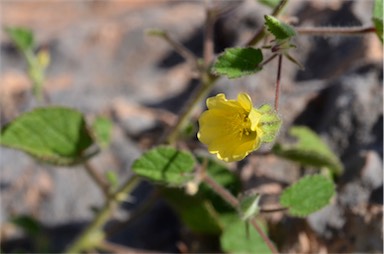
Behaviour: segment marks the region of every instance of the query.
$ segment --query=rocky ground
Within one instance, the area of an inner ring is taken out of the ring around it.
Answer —
[[[64,105],[77,108],[91,118],[100,114],[108,116],[114,121],[112,144],[108,150],[90,161],[101,170],[115,170],[123,179],[130,174],[130,165],[154,140],[165,126],[172,124],[178,111],[196,85],[191,68],[162,39],[145,36],[147,28],[159,28],[168,30],[172,37],[180,41],[200,57],[202,52],[204,5],[202,1],[143,1],[4,1],[0,2],[2,26],[26,26],[33,30],[39,47],[48,49],[51,55],[51,64],[47,70],[46,91],[52,104]],[[345,172],[338,182],[338,195],[331,205],[303,220],[287,218],[281,214],[271,216],[270,221],[280,222],[278,230],[287,232],[291,237],[280,243],[281,251],[295,253],[382,252],[383,158],[383,49],[375,34],[367,34],[362,36],[342,37],[299,36],[294,40],[297,47],[292,54],[305,65],[305,71],[286,61],[282,71],[282,92],[280,110],[284,123],[279,139],[284,140],[286,130],[293,124],[307,125],[321,135],[341,159],[345,167]],[[31,242],[18,238],[18,233],[7,222],[11,215],[30,214],[40,220],[54,243],[54,251],[60,251],[93,216],[91,208],[102,204],[102,195],[85,173],[77,168],[56,168],[37,163],[22,153],[0,147],[1,155],[1,201],[2,249],[10,251],[21,245],[31,249]],[[159,199],[151,210],[111,239],[115,242],[139,249],[172,252],[180,252],[176,243],[184,240],[175,212]],[[284,16],[287,20],[295,16],[296,26],[352,26],[369,25],[373,1],[307,1],[291,0]],[[0,101],[2,125],[36,105],[30,93],[31,84],[26,75],[26,66],[23,59],[10,42],[8,37],[1,31],[1,54]],[[245,43],[263,23],[263,15],[270,11],[254,1],[221,1],[232,9],[220,17],[215,27],[215,52],[220,53],[224,48]],[[297,166],[270,156],[250,156],[239,168],[239,174],[244,181],[246,189],[255,188],[271,193],[279,193],[284,186],[297,180],[302,171]],[[273,62],[258,74],[236,80],[221,79],[214,92],[224,92],[232,98],[240,91],[248,91],[256,105],[273,102],[277,63]],[[139,200],[146,196],[152,187],[145,182],[135,191],[134,196]]]

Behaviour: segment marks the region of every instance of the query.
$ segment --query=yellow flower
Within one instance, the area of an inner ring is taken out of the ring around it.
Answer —
[[[245,93],[239,93],[237,100],[227,100],[224,94],[219,94],[213,97],[207,99],[207,104],[208,110],[202,113],[199,119],[200,130],[197,135],[199,140],[203,143],[207,145],[210,153],[216,154],[219,159],[229,162],[242,160],[251,152],[259,148],[262,142],[271,142],[274,138],[280,126],[281,122],[276,113],[272,112],[270,105],[265,105],[257,109],[253,108],[252,102],[250,96]],[[265,120],[263,123],[263,117]]]

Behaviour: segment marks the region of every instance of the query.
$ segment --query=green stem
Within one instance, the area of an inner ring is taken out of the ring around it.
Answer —
[[[109,193],[110,186],[109,185],[105,180],[96,170],[88,161],[85,161],[83,164],[85,169],[88,174],[100,188],[106,198],[108,197]]]
[[[202,80],[199,86],[194,92],[190,98],[180,114],[180,116],[177,120],[176,124],[160,139],[159,143],[165,142],[169,144],[175,144],[180,131],[189,119],[191,114],[200,101],[201,101],[206,97],[213,87],[218,77],[215,77],[207,73],[204,73],[202,79]]]
[[[101,233],[102,228],[109,219],[115,209],[125,198],[138,184],[140,179],[138,175],[134,175],[126,181],[121,187],[121,188],[111,195],[91,223],[80,236],[66,251],[66,253],[79,253],[84,250],[97,246],[103,239],[104,235],[100,235],[97,233]]]
[[[281,73],[282,63],[282,55],[280,54],[278,58],[278,63],[277,76],[276,80],[275,95],[274,107],[277,113],[278,111],[279,102],[280,88]]]

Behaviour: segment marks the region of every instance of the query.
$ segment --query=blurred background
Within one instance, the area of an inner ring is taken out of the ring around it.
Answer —
[[[164,29],[198,56],[202,56],[205,10],[204,1],[132,0],[128,1],[1,1],[1,37],[0,102],[2,126],[20,114],[37,106],[31,93],[31,83],[27,77],[25,61],[5,33],[3,27],[20,26],[33,30],[38,48],[49,50],[51,61],[46,74],[45,90],[52,104],[69,106],[79,109],[91,119],[97,115],[109,116],[114,122],[112,142],[109,148],[91,161],[102,171],[113,170],[123,179],[131,174],[130,167],[133,161],[153,144],[162,131],[174,122],[177,113],[197,83],[190,66],[163,40],[145,35],[145,31],[150,28]],[[383,47],[375,33],[369,33],[359,36],[327,37],[303,35],[295,37],[296,49],[291,52],[306,68],[301,70],[289,61],[283,62],[280,114],[284,121],[279,140],[286,139],[285,132],[292,125],[305,125],[316,131],[341,159],[346,171],[339,180],[336,201],[307,219],[292,219],[281,213],[271,215],[268,219],[282,228],[286,236],[279,244],[282,251],[291,253],[382,252],[383,172]],[[38,246],[49,246],[49,252],[61,252],[93,217],[93,209],[103,203],[102,194],[84,172],[75,168],[57,168],[37,163],[25,154],[0,147],[1,176],[0,183],[1,207],[1,249],[5,252],[34,252]],[[137,249],[165,252],[182,252],[184,244],[191,251],[194,242],[212,241],[209,237],[198,236],[191,237],[175,213],[165,201],[160,198],[137,220],[123,226],[110,237],[110,241]],[[368,26],[372,24],[371,17],[373,1],[290,0],[281,18],[294,21],[295,26]],[[213,1],[221,13],[215,24],[215,53],[221,53],[225,48],[246,43],[264,22],[263,15],[270,13],[270,9],[255,0],[234,1]],[[300,177],[302,169],[297,165],[268,156],[251,155],[239,165],[232,165],[244,183],[243,190],[254,189],[276,194]],[[266,103],[273,103],[277,64],[274,60],[258,74],[234,80],[220,79],[213,93],[224,92],[232,99],[241,91],[249,92],[256,106]],[[27,214],[41,223],[39,231],[43,237],[30,237],[11,223],[9,218]],[[143,182],[134,193],[134,202],[125,204],[113,220],[120,221],[151,192],[152,186]],[[200,246],[197,250],[216,252],[216,248]]]

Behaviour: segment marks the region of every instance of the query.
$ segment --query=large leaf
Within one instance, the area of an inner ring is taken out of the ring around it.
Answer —
[[[255,73],[261,70],[261,67],[258,65],[262,62],[263,58],[262,53],[260,49],[250,48],[230,48],[225,50],[223,54],[219,56],[213,67],[213,71],[215,74],[228,76],[226,77],[231,78],[236,78]]]
[[[198,191],[194,196],[187,195],[183,189],[171,188],[165,188],[161,190],[167,200],[177,212],[182,220],[189,229],[197,233],[217,234],[222,231],[222,226],[219,220],[219,215],[225,213],[235,213],[234,209],[229,205],[208,186],[203,183],[199,187]],[[235,195],[239,193],[241,187],[239,178],[225,167],[222,163],[206,158],[200,158],[197,159],[204,165],[206,165],[206,171],[213,179]]]
[[[383,0],[375,0],[374,6],[372,19],[374,23],[376,30],[376,32],[382,42],[383,42],[383,4]]]
[[[132,168],[137,174],[146,178],[153,181],[174,186],[179,186],[183,185],[187,182],[192,179],[193,175],[193,170],[195,163],[193,156],[189,152],[181,151],[171,147],[161,146],[152,149],[143,154],[141,157],[134,162]]]
[[[266,15],[265,18],[265,24],[268,30],[269,31],[279,40],[285,40],[290,38],[296,35],[294,28],[282,22],[276,18],[272,16]]]
[[[43,161],[57,165],[72,165],[80,162],[90,156],[88,148],[92,147],[93,141],[88,132],[84,118],[81,112],[69,108],[61,107],[43,107],[23,114],[4,127],[1,131],[1,145],[23,151]]]
[[[320,138],[315,132],[306,127],[300,126],[295,126],[290,129],[290,135],[297,138],[297,142],[292,145],[287,145],[277,144],[273,147],[272,151],[277,155],[290,160],[295,161],[303,165],[318,167],[326,167],[330,169],[333,173],[337,175],[341,174],[343,170],[343,166],[338,158],[330,149]]]
[[[221,236],[220,241],[222,250],[229,253],[244,254],[250,254],[256,253],[261,254],[272,253],[256,230],[249,224],[249,235],[247,235],[247,231],[246,227],[245,222],[240,219],[237,214],[231,214],[233,215],[222,216],[221,220],[224,225],[224,230]]]
[[[18,27],[10,27],[5,29],[5,30],[8,34],[12,40],[19,48],[19,49],[23,51],[32,50],[34,46],[34,37],[32,31],[26,28]]]
[[[280,203],[284,206],[289,208],[290,214],[301,217],[306,216],[320,209],[329,204],[330,200],[335,193],[335,187],[332,180],[327,177],[320,175],[315,175],[311,176],[307,176],[301,179],[300,181],[285,189],[280,198]]]

